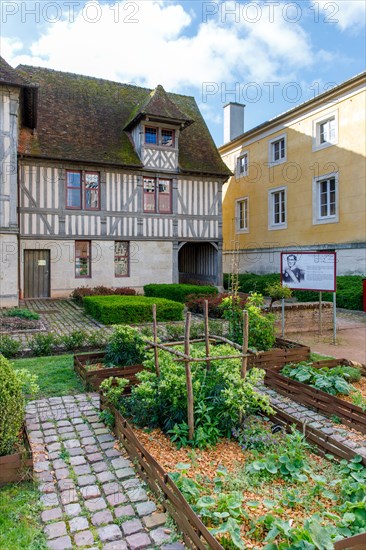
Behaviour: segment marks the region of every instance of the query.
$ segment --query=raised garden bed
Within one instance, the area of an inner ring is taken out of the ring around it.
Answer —
[[[33,456],[27,432],[24,426],[22,436],[22,441],[20,444],[22,448],[12,454],[0,457],[0,487],[9,483],[15,483],[31,479],[33,471]]]
[[[276,338],[276,347],[267,351],[259,352],[259,353],[248,358],[248,367],[258,367],[266,370],[273,367],[277,366],[281,367],[289,363],[295,363],[303,361],[308,361],[310,358],[310,347],[288,340],[280,338]]]
[[[104,367],[103,362],[104,362],[105,352],[94,352],[96,353],[74,354],[74,371],[78,374],[85,384],[86,386],[90,386],[93,390],[98,391],[101,383],[105,380],[111,377],[122,378],[128,378],[131,386],[136,384],[138,381],[135,375],[143,369],[143,365],[137,365],[121,367]]]
[[[325,392],[309,385],[292,379],[279,373],[284,365],[274,365],[266,369],[265,384],[285,396],[290,398],[296,402],[311,408],[330,417],[335,416],[341,419],[344,423],[361,432],[366,434],[366,412],[362,408],[339,397]],[[327,367],[330,368],[340,365],[349,366],[350,362],[345,359],[335,359],[333,360],[325,360],[312,363],[312,367],[319,368]],[[366,377],[366,370],[363,366],[362,375]]]
[[[143,438],[145,444],[138,438],[144,435],[141,430],[134,431],[127,421],[117,410],[112,408],[115,419],[115,432],[134,462],[141,476],[148,484],[152,491],[156,493],[161,500],[163,506],[171,514],[183,536],[184,542],[188,548],[204,550],[208,547],[217,550],[222,550],[226,548],[235,548],[226,542],[216,539],[192,508],[177,485],[159,462],[164,457],[165,449],[163,444],[159,444],[159,437],[155,438],[154,434],[147,434]],[[249,509],[241,527],[241,535],[247,544],[251,536],[246,524],[250,522],[259,520],[259,526],[263,512],[269,517],[273,514],[272,507],[277,505],[270,503],[270,499],[264,498],[264,505],[254,487],[252,494],[249,488],[249,500],[243,499],[242,506]],[[361,533],[334,543],[335,550],[363,550],[366,542],[366,533]],[[193,459],[195,472],[197,469],[204,471],[206,462],[204,457],[198,452]],[[258,541],[258,535],[254,543],[255,547],[263,547],[265,535]],[[191,461],[192,455],[183,456],[183,462]],[[199,479],[201,487],[206,484],[203,477]],[[189,479],[194,479],[196,475],[188,472]],[[286,513],[280,507],[278,513],[282,515]],[[304,508],[304,520],[307,520],[307,512]],[[298,518],[297,506],[293,517]],[[289,508],[290,517],[292,517],[292,504]],[[184,449],[179,452],[181,462]],[[238,454],[242,453],[238,445]],[[254,547],[252,543],[245,547]],[[204,497],[213,501],[212,497]],[[318,496],[314,501],[321,500]],[[326,502],[321,507],[326,508]],[[321,472],[321,463],[318,470]],[[273,492],[272,498],[277,493]],[[307,487],[303,483],[301,487]],[[258,489],[262,491],[262,485]],[[214,498],[220,498],[220,494]]]

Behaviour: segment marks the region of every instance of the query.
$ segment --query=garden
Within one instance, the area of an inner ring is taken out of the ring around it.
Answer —
[[[351,433],[358,432],[355,441],[361,441],[366,432],[365,367],[346,360],[321,360],[310,353],[309,348],[276,338],[273,314],[264,310],[264,299],[258,292],[218,294],[215,288],[190,285],[147,285],[144,296],[106,290],[78,289],[74,298],[92,318],[112,327],[87,336],[81,329],[65,336],[39,332],[29,338],[31,358],[10,362],[1,355],[0,388],[0,410],[5,412],[0,421],[0,459],[13,464],[19,478],[6,478],[3,483],[23,480],[19,486],[8,485],[1,491],[5,498],[15,498],[23,510],[25,495],[29,494],[29,505],[17,539],[6,510],[0,511],[0,517],[14,539],[13,549],[46,547],[44,536],[36,521],[40,509],[38,488],[29,481],[33,462],[32,452],[24,429],[26,399],[67,396],[91,389],[100,391],[102,406],[99,420],[111,428],[123,443],[141,476],[176,522],[187,547],[227,549],[264,548],[268,550],[298,548],[309,549],[362,548],[366,528],[366,457],[343,445],[324,444],[320,437],[307,438],[307,429],[297,430],[301,423],[281,420],[266,387],[329,417]],[[19,354],[8,335],[1,343],[1,353],[11,358]],[[9,317],[39,322],[18,308]],[[349,546],[341,546],[349,538]]]

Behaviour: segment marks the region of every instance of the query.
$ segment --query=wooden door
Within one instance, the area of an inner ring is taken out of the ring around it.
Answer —
[[[50,297],[50,250],[24,250],[24,298],[45,298]]]

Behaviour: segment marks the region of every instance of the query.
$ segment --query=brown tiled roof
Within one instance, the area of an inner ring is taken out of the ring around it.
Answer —
[[[16,70],[11,67],[5,60],[5,59],[0,56],[0,84],[6,84],[15,86],[22,87],[27,85],[24,79],[18,74]]]
[[[194,122],[181,132],[179,144],[179,167],[182,172],[203,173],[229,177],[230,172],[221,158],[193,97],[167,93],[159,87],[153,95],[152,90],[135,86],[48,69],[25,66],[20,66],[16,69],[29,82],[37,83],[39,87],[37,132],[33,135],[29,133],[20,140],[20,154],[45,158],[95,163],[102,163],[120,166],[142,168],[141,161],[134,148],[130,133],[124,130],[126,125],[147,109],[157,117],[161,106],[162,110],[161,117],[171,116],[183,122]]]

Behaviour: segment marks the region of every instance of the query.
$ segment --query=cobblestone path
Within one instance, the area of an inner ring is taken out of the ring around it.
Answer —
[[[350,431],[341,427],[336,426],[329,418],[294,401],[286,397],[279,394],[274,390],[267,387],[262,384],[258,389],[263,393],[267,394],[270,398],[271,404],[296,419],[312,427],[321,431],[326,435],[348,447],[358,454],[362,456],[366,457],[366,439],[363,433],[358,432],[354,433],[350,436]]]
[[[166,524],[167,518],[148,497],[144,485],[136,475],[132,464],[125,454],[115,449],[116,440],[99,418],[99,396],[95,394],[81,395],[46,399],[29,403],[27,407],[26,419],[32,447],[36,457],[35,470],[40,486],[42,504],[44,509],[41,516],[50,549],[59,550],[83,547],[92,550],[127,550],[152,549],[179,550],[185,547],[179,543],[170,543],[171,529]]]

